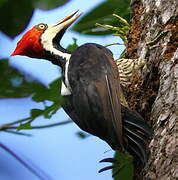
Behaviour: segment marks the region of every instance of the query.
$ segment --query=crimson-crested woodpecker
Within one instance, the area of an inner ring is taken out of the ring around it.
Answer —
[[[124,106],[120,101],[121,95],[121,91],[118,68],[114,61],[111,51],[104,47],[98,44],[90,43],[85,44],[70,52],[60,46],[60,41],[68,27],[80,16],[76,11],[63,19],[56,24],[46,24],[42,23],[35,26],[30,30],[26,32],[18,43],[16,48],[11,55],[19,55],[48,60],[62,68],[62,82],[61,95],[67,97],[68,101],[63,107],[66,112],[70,117],[81,129],[98,137],[107,142],[113,150],[126,150],[138,158],[141,163],[145,164],[147,160],[147,141],[151,134],[151,130],[146,121],[137,113]]]

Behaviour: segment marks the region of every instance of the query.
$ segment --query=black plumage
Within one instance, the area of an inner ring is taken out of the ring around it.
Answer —
[[[64,105],[64,109],[74,122],[82,129],[104,140],[115,150],[123,150],[125,149],[139,158],[141,163],[145,164],[147,160],[147,140],[151,135],[151,130],[143,118],[137,113],[122,105],[120,102],[121,89],[119,79],[119,73],[111,52],[106,48],[97,44],[89,43],[79,47],[73,52],[69,61],[68,73],[69,83],[71,87],[72,94],[68,97],[67,105]]]

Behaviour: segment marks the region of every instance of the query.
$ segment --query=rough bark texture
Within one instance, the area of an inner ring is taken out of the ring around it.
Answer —
[[[130,107],[132,107],[141,113],[150,123],[154,129],[155,134],[149,146],[151,152],[148,164],[144,172],[139,179],[164,180],[174,180],[178,179],[178,167],[176,167],[178,156],[178,99],[178,20],[178,0],[135,0],[132,4],[132,13],[131,29],[128,36],[129,41],[127,46],[126,57],[132,59],[137,58],[146,59],[147,64],[143,67],[141,75],[137,74],[133,75],[132,84],[129,86],[127,100]]]

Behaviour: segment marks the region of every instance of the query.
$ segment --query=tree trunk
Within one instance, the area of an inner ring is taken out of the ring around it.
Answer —
[[[128,35],[128,42],[126,52],[126,58],[136,59],[137,58],[146,60],[146,64],[143,68],[140,75],[138,73],[133,76],[131,85],[129,86],[127,94],[127,99],[129,106],[138,111],[147,119],[154,129],[154,136],[149,146],[151,152],[148,164],[144,171],[138,180],[142,179],[149,180],[176,180],[178,177],[178,168],[176,168],[176,159],[178,156],[178,132],[176,126],[178,123],[178,98],[177,99],[178,91],[178,45],[178,0],[134,0],[131,5],[132,7],[132,12],[131,29]]]

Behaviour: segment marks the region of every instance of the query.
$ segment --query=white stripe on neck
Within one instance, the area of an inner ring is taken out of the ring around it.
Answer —
[[[69,91],[69,87],[68,89],[62,80],[61,91],[61,96],[67,96],[72,94],[70,90]]]
[[[52,40],[51,42],[49,41],[43,40],[43,37],[41,41],[43,45],[43,48],[47,51],[48,51],[53,54],[58,56],[64,59],[69,60],[71,56],[71,54],[62,52],[63,51],[60,51],[53,47]]]
[[[65,84],[62,80],[61,93],[62,96],[67,96],[72,94],[72,90],[70,85],[69,82],[68,75],[68,71],[69,63],[70,59],[68,59],[67,61],[66,59],[65,68],[65,74],[64,72],[65,80]]]
[[[44,49],[55,55],[57,55],[64,59],[69,60],[71,55],[70,53],[66,53],[65,51],[65,53],[55,48],[54,48],[52,40],[55,38],[56,34],[56,32],[52,30],[54,29],[50,27],[49,28],[45,30],[45,31],[41,36],[41,44],[42,44]]]
[[[66,83],[62,82],[61,91],[61,95],[63,96],[70,95],[72,94],[71,89],[71,87],[69,83],[68,76],[68,70],[69,62],[71,55],[70,53],[65,53],[53,47],[53,42],[51,41],[55,38],[56,34],[56,33],[53,32],[51,28],[48,29],[42,34],[41,39],[41,44],[42,44],[44,49],[47,51],[48,51],[53,54],[58,56],[66,60],[65,67],[65,75],[64,73],[65,78],[65,82]]]
[[[69,83],[68,74],[69,63],[70,59],[69,58],[66,62],[65,67],[65,75],[64,73],[65,79],[65,83],[67,87],[67,89],[68,87],[71,92],[71,87]]]

